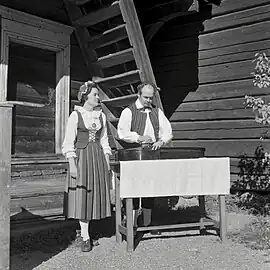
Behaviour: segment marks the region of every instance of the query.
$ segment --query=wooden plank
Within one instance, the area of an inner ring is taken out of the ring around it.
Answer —
[[[177,131],[173,131],[173,138],[176,140],[191,140],[204,139],[202,140],[209,139],[220,139],[218,140],[225,139],[257,139],[261,137],[263,133],[264,134],[269,131],[269,126],[265,127],[257,128],[250,129],[252,128],[234,129],[221,129],[217,130],[213,129],[209,130],[202,130],[182,131],[184,130]],[[270,137],[270,133],[269,132],[268,137]]]
[[[51,177],[43,180],[41,176],[41,180],[37,179],[33,181],[31,178],[27,180],[27,179],[22,181],[22,180],[18,181],[18,180],[14,181],[12,180],[10,188],[11,196],[12,199],[19,198],[21,198],[33,196],[38,196],[46,194],[63,193],[64,191],[66,177],[61,176],[56,174],[54,179],[51,175]]]
[[[13,165],[24,166],[28,165],[30,166],[44,164],[67,164],[68,162],[64,157],[61,153],[61,155],[57,155],[54,153],[55,154],[47,155],[38,155],[32,154],[31,156],[27,155],[24,155],[16,158],[13,157],[11,161],[12,166]]]
[[[127,62],[134,61],[133,49],[131,48],[125,50],[111,54],[98,58],[97,62],[96,63],[102,68],[106,68],[111,67],[122,64]]]
[[[16,125],[13,132],[15,136],[45,136],[43,135],[54,137],[55,132],[53,126],[41,127],[34,127],[30,125],[26,126]]]
[[[2,27],[1,30],[1,51],[0,55],[1,55],[0,74],[0,88],[1,86],[0,95],[0,101],[6,101],[7,99],[7,84],[8,76],[9,56],[9,38],[7,33]]]
[[[214,83],[206,84],[204,85],[200,85],[196,91],[196,92],[189,93],[189,94],[185,99],[185,101],[194,101],[214,99],[226,98],[235,97],[240,97],[245,96],[245,90],[247,94],[256,94],[260,95],[269,94],[267,88],[260,88],[253,86],[253,83],[251,77],[250,79],[240,80],[234,80],[226,82]],[[174,90],[177,91],[177,89]]]
[[[261,6],[254,7],[236,12],[227,14],[222,16],[218,16],[204,22],[204,31],[207,32],[219,31],[220,29],[224,29],[238,27],[243,25],[250,24],[257,22],[260,22],[265,20],[269,20],[270,16],[269,14],[270,10],[270,2],[269,4]]]
[[[219,15],[224,14],[232,13],[240,10],[249,9],[253,7],[259,6],[262,5],[269,4],[270,2],[269,0],[248,1],[234,0],[235,1],[226,0],[222,0],[222,2],[220,6],[213,5],[213,7],[212,14],[215,16]]]
[[[121,11],[123,18],[126,23],[129,39],[134,51],[134,54],[137,67],[141,71],[140,76],[142,82],[146,81],[156,86],[156,82],[155,78],[149,57],[144,39],[139,21],[133,1],[134,0],[122,0],[119,2]],[[157,106],[163,110],[162,101],[161,103],[160,97],[158,92],[155,92],[154,102]]]
[[[190,223],[176,224],[164,225],[150,226],[144,227],[140,227],[136,230],[139,232],[145,231],[147,232],[155,230],[163,230],[161,231],[170,230],[175,230],[184,228],[188,229],[187,228],[191,229],[192,228],[196,228],[200,227],[201,224],[197,222],[193,222],[195,223]],[[208,227],[214,225],[214,222],[210,221],[203,221],[204,225]]]
[[[242,129],[251,128],[249,129],[256,128],[262,128],[262,124],[255,122],[255,120],[254,119],[250,120],[239,120],[234,119],[230,120],[222,120],[202,121],[197,121],[177,122],[173,122],[171,123],[173,131],[193,131],[208,130],[229,129]]]
[[[111,44],[115,43],[124,39],[127,38],[127,32],[125,24],[123,24],[116,27],[105,31],[102,34],[95,36],[94,35],[88,43],[91,48],[94,49],[107,46]]]
[[[216,92],[210,93],[212,92],[202,92],[204,91],[200,89],[202,88],[207,88],[207,86],[210,88],[215,85],[213,85],[205,85],[199,86],[198,90],[195,92],[189,92],[188,94],[183,101],[184,102],[190,102],[201,101],[230,98],[234,97],[237,98],[241,97],[244,98],[246,94],[247,95],[254,95],[257,97],[261,96],[262,97],[269,94],[269,93],[266,88],[258,88],[252,85],[251,84],[251,80],[247,80],[247,87],[246,89],[240,88],[240,89],[235,86],[235,90],[229,91],[224,91],[223,87],[224,83],[215,86]],[[235,85],[240,85],[239,81],[235,81],[231,82],[227,82],[232,85],[237,84]],[[176,90],[176,91],[180,88],[174,90]]]
[[[70,95],[70,46],[66,46],[64,50],[61,51],[56,54],[56,79],[55,100],[56,98],[55,107],[55,153],[61,153],[62,145],[65,135],[66,125],[69,115],[69,111],[70,103],[69,105]]]
[[[44,137],[18,136],[16,139],[15,143],[13,144],[14,150],[15,152],[12,154],[23,154],[21,153],[31,154],[35,153],[36,154],[40,153],[41,154],[51,153],[55,153],[54,144],[54,138],[52,137]]]
[[[16,126],[21,127],[19,126],[23,127],[30,126],[30,124],[32,128],[44,128],[53,129],[54,127],[54,118],[44,118],[36,119],[36,117],[33,117],[25,115],[16,115]]]
[[[201,84],[217,82],[223,82],[235,80],[242,80],[252,78],[251,74],[254,70],[254,63],[251,61],[239,61],[241,62],[228,63],[210,66],[203,67],[199,67],[199,75],[196,66],[188,67],[188,74],[187,69],[184,65],[179,66],[179,69],[175,70],[170,69],[162,72],[158,71],[156,73],[157,76],[162,76],[162,80],[168,83],[170,87],[176,87],[182,85],[192,85],[196,82],[196,78],[198,78]],[[183,78],[181,80],[176,78]],[[185,74],[185,77],[182,75]]]
[[[137,94],[133,94],[131,95],[123,96],[102,101],[106,106],[116,107],[120,107],[129,105],[133,102],[138,98],[138,96]]]
[[[170,56],[189,53],[195,53],[199,51],[209,50],[216,49],[217,51],[229,46],[238,45],[236,44],[242,45],[250,42],[261,41],[266,40],[270,38],[269,21],[264,21],[266,22],[254,23],[255,24],[220,31],[215,33],[201,34],[198,38],[198,35],[193,36],[184,38],[168,40],[169,41],[159,42],[155,43],[155,46],[152,46],[151,54],[154,57]]]
[[[83,5],[93,0],[69,0],[79,6]]]
[[[14,197],[11,201],[10,206],[11,214],[13,215],[17,213],[18,214],[20,213],[22,208],[26,209],[29,213],[29,215],[34,214],[34,216],[36,211],[53,209],[57,209],[62,207],[63,205],[63,192],[59,192],[61,193],[54,193],[48,194],[41,196],[32,196],[21,198],[15,199]]]
[[[206,149],[205,156],[214,156],[218,157],[219,156],[238,157],[244,154],[251,156],[253,156],[255,150],[257,146],[262,145],[265,149],[269,149],[270,145],[270,140],[262,140],[264,141],[258,140],[247,139],[249,140],[175,140],[171,143],[173,147],[203,147]]]
[[[223,242],[227,240],[227,219],[226,210],[225,195],[220,195],[218,196],[219,204],[219,216],[220,222],[219,221],[220,236],[222,242],[223,240]]]
[[[53,106],[46,106],[38,108],[30,107],[18,106],[17,105],[15,109],[16,115],[25,116],[34,116],[50,118],[54,118],[55,112],[55,107]]]
[[[199,49],[202,50],[217,48],[222,47],[250,42],[268,39],[270,38],[270,21],[264,21],[266,22],[257,23],[250,25],[234,28],[236,29],[229,29],[220,31],[214,34],[210,33],[208,34],[204,34],[199,36]]]
[[[207,50],[204,50],[199,52],[199,66],[210,65],[215,63],[216,64],[227,62],[235,61],[244,60],[254,59],[255,54],[259,51],[264,51],[267,55],[269,52],[270,44],[270,40],[265,40],[261,41],[258,41],[250,42],[242,44],[233,45],[225,47]]]
[[[201,21],[192,21],[191,23],[181,24],[176,23],[175,25],[170,26],[170,32],[165,29],[161,30],[160,35],[162,36],[162,40],[173,40],[178,39],[189,36],[198,36],[200,32],[201,34],[210,32],[214,33],[218,31],[233,28],[239,27],[264,21],[269,19],[269,13],[270,5],[265,5],[261,6],[257,5],[259,6],[252,7],[248,9],[240,10],[236,12],[230,13],[229,12],[225,15],[220,16],[216,16],[203,22],[203,27]],[[223,2],[220,6],[224,6]],[[214,7],[213,11],[216,9]]]
[[[231,98],[229,99],[211,100],[195,102],[189,102],[183,103],[178,107],[176,111],[179,112],[195,112],[200,111],[219,110],[240,109],[245,108],[244,101],[246,100],[243,98]],[[267,104],[270,100],[270,95],[266,96],[264,96],[264,99]]]
[[[0,103],[0,129],[1,133],[0,144],[0,199],[0,211],[1,215],[0,222],[0,269],[8,270],[10,263],[10,206],[10,198],[9,187],[11,183],[11,179],[10,175],[11,169],[11,143],[12,121],[12,105],[6,105]]]
[[[26,8],[26,2],[21,6],[22,10],[28,10],[28,13],[20,11],[18,7],[19,3],[16,2],[15,7],[11,9],[12,8],[6,7],[9,5],[1,6],[0,11],[1,17],[6,19],[10,21],[10,23],[15,22],[20,22],[21,26],[25,25],[37,27],[39,33],[36,32],[36,35],[39,35],[42,31],[47,30],[60,36],[68,36],[73,32],[73,27],[63,24],[58,23],[52,20],[44,19],[48,16],[41,16],[39,17],[32,14],[37,14],[37,9],[41,8],[42,9],[47,9],[48,14],[52,11],[54,6],[56,9],[61,8],[61,4],[57,7],[56,7],[54,1],[51,1],[49,5],[50,7],[49,11],[47,6],[40,2],[39,4],[35,5],[35,12],[31,13],[29,9]],[[30,4],[31,7],[34,4]],[[43,17],[41,21],[40,17]]]
[[[215,110],[209,111],[189,112],[176,112],[170,117],[170,121],[193,121],[204,120],[202,121],[211,120],[218,120],[239,119],[254,119],[254,114],[252,110],[242,109],[231,109],[229,110]]]
[[[223,47],[216,49],[205,50],[197,52],[184,54],[179,49],[179,54],[170,56],[159,57],[155,57],[152,61],[155,71],[166,69],[167,66],[174,69],[177,69],[177,66],[181,65],[194,64],[199,67],[224,63],[247,60],[254,60],[255,54],[259,51],[264,51],[268,55],[270,52],[270,40],[266,40],[260,41],[251,42],[244,44],[239,44],[226,47]]]
[[[140,76],[139,78],[140,71],[138,70],[134,70],[125,73],[119,74],[109,77],[101,78],[97,80],[96,81],[96,82],[102,84],[100,85],[105,84],[111,87],[123,86],[124,85],[129,85],[140,81]]]
[[[110,6],[103,8],[94,12],[92,12],[76,20],[74,23],[75,26],[84,27],[88,27],[104,21],[114,17],[121,14],[121,13],[119,5],[119,1],[115,2]]]

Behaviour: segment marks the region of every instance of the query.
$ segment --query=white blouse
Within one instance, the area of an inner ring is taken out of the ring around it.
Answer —
[[[65,137],[62,146],[62,151],[63,155],[67,158],[76,157],[76,153],[75,142],[77,135],[78,115],[76,111],[80,112],[82,116],[85,127],[90,131],[89,136],[94,130],[96,132],[102,128],[101,134],[100,141],[104,154],[112,155],[111,150],[109,145],[107,131],[106,116],[101,110],[97,111],[86,111],[83,107],[79,106],[75,106],[73,111],[69,117],[67,124],[66,129]],[[103,129],[100,122],[100,115],[102,115],[103,123]]]

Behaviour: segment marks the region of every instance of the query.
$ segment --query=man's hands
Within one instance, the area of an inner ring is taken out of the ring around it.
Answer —
[[[155,142],[152,147],[152,150],[157,150],[161,148],[163,146],[164,142],[162,140],[158,140],[160,141]]]
[[[144,136],[139,136],[138,138],[138,142],[141,143],[152,143],[152,138],[150,136],[146,135]]]

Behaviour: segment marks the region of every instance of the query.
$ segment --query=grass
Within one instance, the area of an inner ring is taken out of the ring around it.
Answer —
[[[237,203],[238,199],[237,199],[236,195],[227,195],[225,201],[226,199],[226,207],[228,212],[248,214],[254,216],[253,220],[250,224],[246,224],[242,230],[236,232],[229,235],[229,238],[233,241],[244,244],[248,247],[252,249],[265,250],[270,250],[270,216],[255,215],[257,216],[252,215],[248,209],[238,208]],[[216,196],[206,196],[206,207],[207,213],[211,214],[218,211],[218,200]]]

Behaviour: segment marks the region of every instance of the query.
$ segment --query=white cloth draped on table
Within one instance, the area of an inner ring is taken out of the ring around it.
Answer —
[[[220,195],[229,194],[230,190],[230,161],[228,157],[220,158],[207,158],[185,159],[155,160],[120,161],[120,198],[152,197],[195,195]]]

